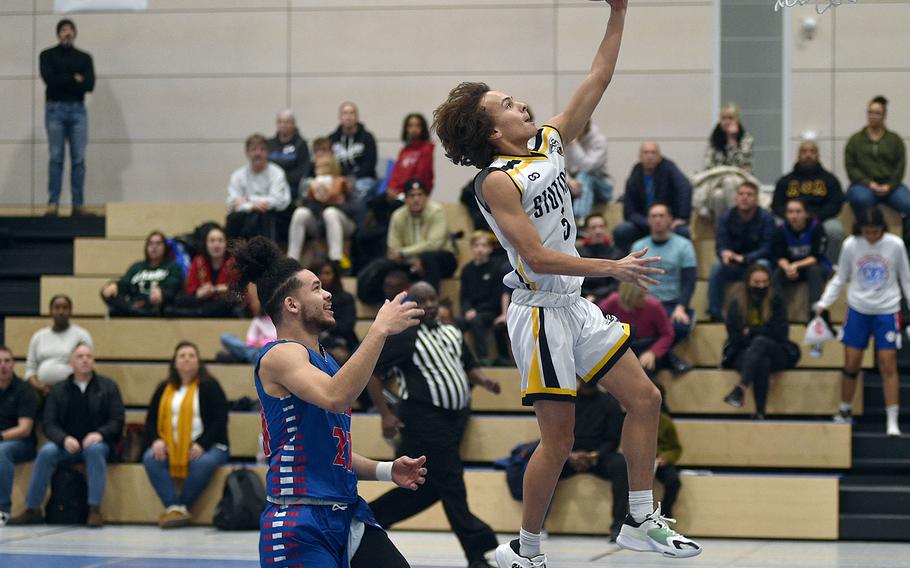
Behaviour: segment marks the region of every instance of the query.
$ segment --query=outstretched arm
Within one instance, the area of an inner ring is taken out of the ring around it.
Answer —
[[[627,5],[627,0],[606,0],[612,9],[605,34],[596,53],[589,73],[572,97],[564,111],[545,123],[558,129],[565,145],[575,139],[581,132],[601,99],[613,76],[619,53]]]

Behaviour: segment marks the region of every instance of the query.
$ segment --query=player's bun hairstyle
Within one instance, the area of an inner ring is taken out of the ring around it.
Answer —
[[[878,227],[887,232],[888,227],[881,208],[875,206],[862,210],[856,218],[853,231],[854,235],[859,235],[863,227]]]
[[[258,235],[248,241],[236,241],[232,243],[231,248],[236,260],[236,266],[240,275],[239,290],[245,290],[250,282],[256,284],[258,297],[263,311],[269,315],[276,325],[281,322],[283,299],[300,287],[302,283],[295,277],[302,267],[297,260],[287,257],[271,240]]]
[[[487,166],[493,161],[496,151],[489,138],[494,132],[493,120],[482,106],[483,96],[491,90],[487,84],[480,82],[462,82],[451,91],[447,99],[433,113],[433,128],[440,140],[448,158],[457,165],[473,166],[479,169]]]

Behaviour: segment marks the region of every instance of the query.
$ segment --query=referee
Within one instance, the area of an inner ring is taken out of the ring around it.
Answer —
[[[383,374],[394,367],[398,367],[401,401],[394,414],[382,396],[382,384],[374,374],[368,387],[369,393],[382,416],[383,434],[390,439],[400,429],[401,439],[396,455],[427,455],[427,464],[432,464],[425,483],[416,491],[393,489],[369,504],[380,525],[387,528],[415,515],[441,500],[452,530],[456,534],[468,560],[470,568],[488,567],[483,554],[496,548],[498,544],[493,530],[469,511],[459,449],[470,413],[470,389],[474,383],[496,394],[500,391],[499,384],[482,374],[458,327],[437,322],[438,300],[436,290],[427,282],[419,282],[410,287],[409,298],[425,311],[420,325],[398,335],[388,338],[376,366],[376,374]]]

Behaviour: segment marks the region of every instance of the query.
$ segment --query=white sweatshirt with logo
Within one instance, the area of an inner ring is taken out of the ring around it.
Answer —
[[[849,281],[847,300],[848,306],[858,312],[868,315],[881,315],[897,313],[900,309],[901,291],[910,301],[910,265],[904,243],[899,237],[886,232],[880,240],[875,243],[870,243],[861,236],[850,236],[844,242],[841,252],[836,274],[828,283],[817,305],[827,309],[833,304],[840,294],[844,285]]]

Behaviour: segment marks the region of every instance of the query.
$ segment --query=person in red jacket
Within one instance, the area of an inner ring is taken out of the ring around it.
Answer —
[[[631,326],[633,331],[631,347],[649,377],[654,378],[660,361],[668,352],[675,336],[672,324],[661,302],[638,286],[630,283],[621,283],[617,292],[612,293],[597,305],[605,315],[612,315]]]
[[[235,315],[235,311],[238,307],[238,302],[231,288],[237,283],[239,276],[234,265],[234,257],[227,252],[227,238],[223,229],[214,224],[205,235],[201,252],[194,257],[186,277],[184,292],[177,297],[176,305],[165,314],[183,317],[227,317]]]
[[[387,197],[396,198],[402,193],[406,181],[413,178],[419,179],[427,189],[428,194],[432,192],[434,179],[433,152],[434,146],[430,139],[428,124],[424,116],[418,113],[411,113],[406,116],[403,124],[402,139],[405,145],[400,152],[387,184]]]

